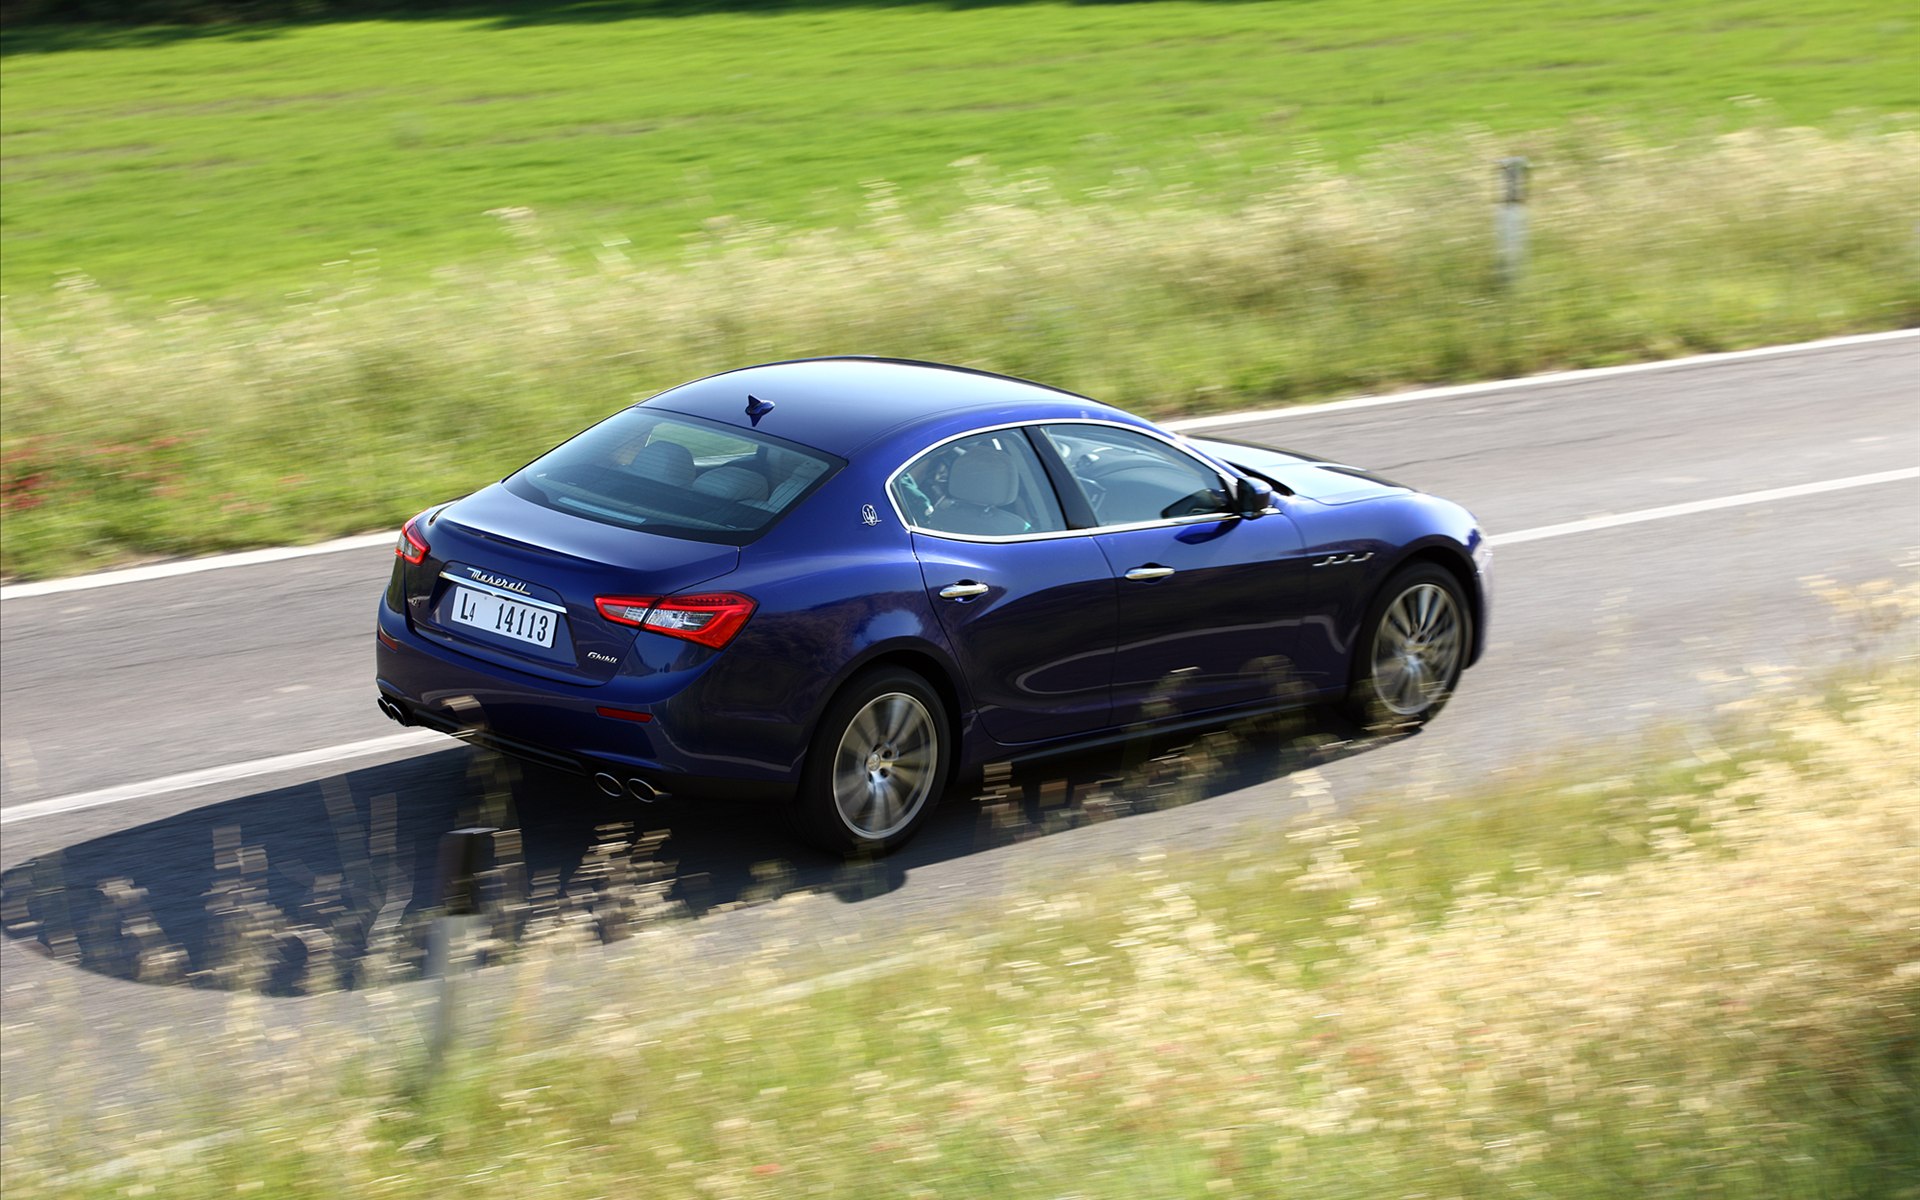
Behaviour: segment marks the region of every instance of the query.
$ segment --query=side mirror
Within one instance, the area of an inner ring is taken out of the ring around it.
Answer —
[[[1275,492],[1272,486],[1264,481],[1248,477],[1242,477],[1237,480],[1235,491],[1236,507],[1239,514],[1249,519],[1257,518],[1273,507]]]

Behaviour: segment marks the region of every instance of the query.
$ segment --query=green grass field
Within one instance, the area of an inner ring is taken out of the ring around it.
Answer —
[[[6,100],[0,118],[0,281],[8,298],[37,295],[76,271],[120,297],[278,300],[283,294],[368,277],[412,287],[438,271],[521,254],[494,209],[534,209],[552,246],[582,257],[612,241],[647,259],[672,254],[716,216],[802,229],[862,221],[870,182],[887,180],[911,212],[939,219],[964,205],[956,161],[980,159],[1003,173],[1041,172],[1071,201],[1188,188],[1203,204],[1224,209],[1282,183],[1306,144],[1349,166],[1379,146],[1472,125],[1500,133],[1489,149],[1527,151],[1533,132],[1596,115],[1659,139],[1766,123],[1811,124],[1844,131],[1891,113],[1920,111],[1920,15],[1888,0],[1735,0],[1707,5],[1618,0],[1560,6],[1532,0],[1156,3],[824,6],[767,12],[619,19],[620,7],[533,6],[468,18],[171,31],[14,28],[2,36]]]

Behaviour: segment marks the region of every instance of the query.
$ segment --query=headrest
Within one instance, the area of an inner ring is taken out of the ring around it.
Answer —
[[[951,466],[947,486],[949,495],[957,502],[984,507],[996,507],[1010,503],[1017,496],[1018,480],[1013,456],[1003,450],[981,447],[969,451],[955,460]]]
[[[734,501],[751,503],[766,500],[769,491],[766,479],[756,471],[742,466],[723,466],[704,472],[691,485],[694,492]]]
[[[654,441],[646,444],[635,457],[632,466],[634,473],[653,481],[675,487],[685,487],[693,482],[696,470],[691,450],[677,443],[665,441]]]

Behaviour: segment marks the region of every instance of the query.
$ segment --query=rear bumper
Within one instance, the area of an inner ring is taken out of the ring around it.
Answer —
[[[403,616],[382,604],[377,611],[376,684],[388,716],[555,769],[587,777],[606,772],[622,782],[636,778],[662,793],[754,797],[789,794],[795,785],[805,749],[802,729],[703,702],[705,672],[642,676],[617,675],[602,685],[567,685],[474,659],[410,631]]]

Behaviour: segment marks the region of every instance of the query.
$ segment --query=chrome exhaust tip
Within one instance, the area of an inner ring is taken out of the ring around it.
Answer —
[[[412,722],[410,717],[400,705],[383,694],[377,701],[379,710],[390,719],[403,726],[410,726]]]
[[[611,797],[620,797],[623,793],[620,781],[610,773],[600,772],[593,775],[593,780],[603,793]]]
[[[627,790],[633,798],[643,803],[651,804],[666,798],[667,794],[640,778],[634,777],[628,779],[626,783]]]

